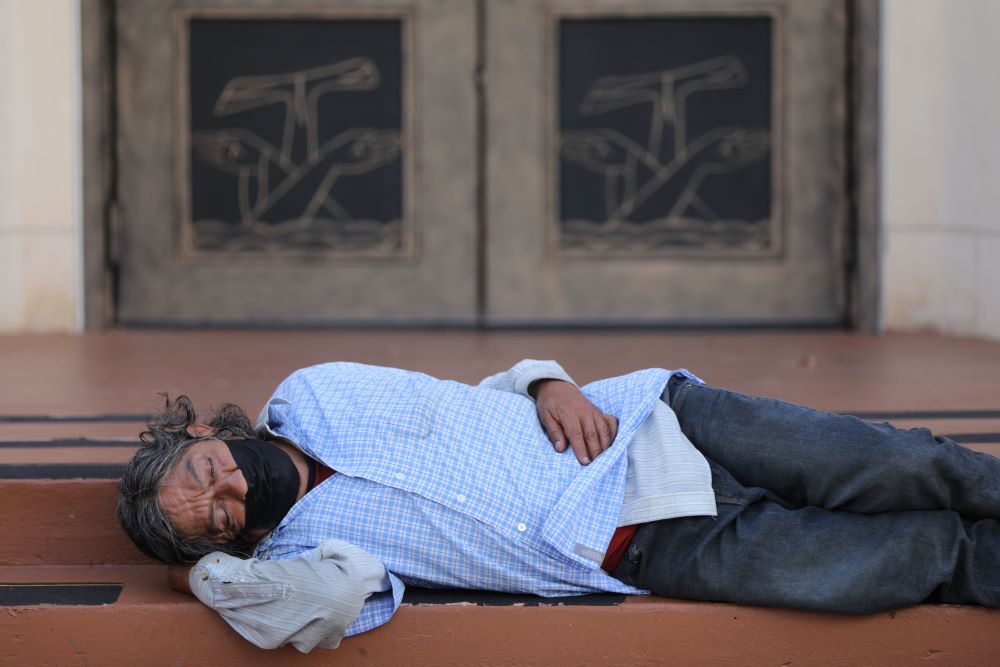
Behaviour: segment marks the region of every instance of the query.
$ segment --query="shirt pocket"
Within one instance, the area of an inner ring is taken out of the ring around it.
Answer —
[[[291,596],[293,591],[291,585],[285,582],[260,582],[224,581],[214,583],[212,587],[213,601],[213,607],[217,609],[233,609],[268,602],[287,599]]]
[[[433,416],[430,392],[408,377],[399,382],[394,392],[381,396],[381,403],[375,408],[373,416],[374,426],[381,439],[404,439],[409,440],[426,438],[431,431]]]

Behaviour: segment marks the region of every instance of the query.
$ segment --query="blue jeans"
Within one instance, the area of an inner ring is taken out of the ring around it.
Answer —
[[[718,507],[718,517],[694,517],[653,522],[640,527],[615,574],[621,581],[670,597],[850,613],[869,613],[922,602],[973,603],[1000,608],[1000,459],[971,451],[924,429],[899,430],[887,423],[874,424],[852,417],[821,412],[777,400],[743,395],[674,377],[665,393],[686,435],[709,461]]]

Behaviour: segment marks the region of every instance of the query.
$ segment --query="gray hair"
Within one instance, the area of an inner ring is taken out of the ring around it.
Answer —
[[[197,421],[192,401],[185,395],[173,401],[164,393],[165,408],[150,419],[147,430],[139,434],[140,445],[128,464],[120,480],[116,515],[123,529],[140,550],[148,556],[167,563],[193,562],[214,551],[221,551],[235,555],[246,556],[252,551],[253,544],[241,537],[221,545],[204,539],[186,536],[175,529],[159,503],[159,491],[165,479],[191,445],[206,438],[190,436],[186,429]],[[255,437],[253,426],[243,409],[233,404],[224,404],[207,423],[213,430],[212,437],[226,439]]]

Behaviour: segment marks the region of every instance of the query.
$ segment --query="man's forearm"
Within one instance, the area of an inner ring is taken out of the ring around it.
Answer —
[[[190,586],[189,579],[190,571],[194,564],[184,564],[180,565],[168,565],[167,578],[168,584],[172,589],[189,594],[193,594]]]
[[[530,397],[537,400],[538,394],[544,384],[551,383],[566,382],[565,380],[554,378],[544,378],[531,382],[528,386],[527,391]]]
[[[536,381],[544,379],[560,379],[572,383],[572,379],[555,361],[544,361],[525,359],[507,370],[483,379],[478,385],[482,387],[521,394],[528,395],[528,386]]]
[[[330,540],[297,558],[284,560],[245,559],[218,552],[207,555],[191,569],[188,580],[196,597],[207,606],[217,611],[224,620],[242,636],[262,648],[274,648],[290,642],[300,651],[306,652],[318,645],[334,649],[347,631],[370,596],[380,594],[388,604],[394,605],[391,580],[383,564],[356,546],[336,540]]]

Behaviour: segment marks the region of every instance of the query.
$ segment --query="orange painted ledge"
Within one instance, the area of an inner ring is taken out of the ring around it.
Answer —
[[[161,566],[0,568],[0,580],[44,581],[101,580],[126,584],[117,603],[99,606],[29,606],[0,608],[0,665],[209,665],[234,664],[317,665],[591,665],[697,664],[702,665],[913,664],[932,659],[938,664],[971,666],[1000,664],[1000,612],[976,607],[922,606],[867,616],[849,616],[634,597],[617,606],[479,606],[472,604],[404,605],[385,627],[344,641],[339,649],[301,654],[289,647],[270,652],[257,649],[235,634],[217,615],[189,597],[165,589]]]
[[[117,480],[76,479],[72,480],[0,480],[0,566],[21,565],[101,564],[106,563],[134,564],[151,563],[128,539],[115,519],[115,505],[117,494]]]

